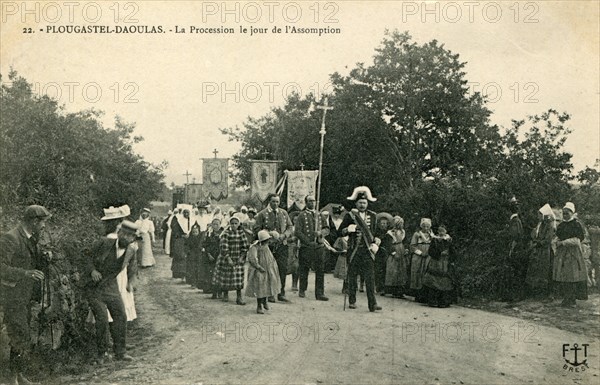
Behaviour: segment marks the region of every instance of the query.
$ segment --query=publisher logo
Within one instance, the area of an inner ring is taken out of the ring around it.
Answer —
[[[589,344],[581,344],[581,348],[579,344],[576,343],[571,345],[569,344],[562,344],[562,356],[566,363],[564,364],[563,369],[572,372],[582,372],[589,368],[587,361],[587,357]]]

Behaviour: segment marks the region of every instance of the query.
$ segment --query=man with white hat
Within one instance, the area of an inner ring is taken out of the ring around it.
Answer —
[[[40,284],[44,281],[45,276],[43,272],[44,268],[52,254],[41,255],[37,243],[40,233],[44,230],[47,219],[52,216],[45,207],[37,205],[33,205],[26,208],[20,224],[0,237],[0,302],[4,311],[4,322],[10,342],[10,353],[9,366],[16,384],[26,384],[31,383],[24,375],[31,349],[31,340],[29,322],[32,302],[41,290]]]
[[[370,189],[366,186],[360,186],[355,188],[351,196],[347,199],[355,202],[356,207],[346,214],[340,227],[343,236],[349,235],[348,250],[348,272],[347,276],[349,300],[349,309],[356,309],[357,274],[360,274],[365,280],[367,291],[368,303],[369,311],[373,312],[383,309],[376,302],[374,287],[374,260],[381,241],[373,235],[376,229],[376,213],[367,209],[369,202],[377,201],[372,195]]]
[[[102,364],[108,349],[108,309],[113,319],[113,324],[110,330],[113,340],[116,359],[126,361],[133,361],[132,357],[126,354],[126,338],[127,322],[125,308],[119,291],[116,276],[126,267],[134,271],[136,260],[132,257],[135,252],[128,252],[128,248],[133,247],[138,226],[130,221],[124,219],[117,234],[117,239],[105,237],[96,242],[91,248],[86,259],[87,264],[82,277],[86,282],[85,293],[95,318],[97,351],[98,355],[97,363]]]

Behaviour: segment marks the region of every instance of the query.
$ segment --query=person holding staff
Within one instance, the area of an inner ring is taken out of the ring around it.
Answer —
[[[349,309],[356,309],[356,305],[357,275],[360,274],[365,279],[367,294],[369,311],[373,312],[383,309],[376,302],[374,287],[374,263],[375,255],[378,251],[381,240],[373,236],[376,224],[376,215],[374,211],[367,210],[368,204],[377,200],[372,195],[370,189],[366,186],[361,186],[355,188],[351,196],[346,199],[354,201],[356,207],[346,214],[341,225],[342,235],[349,235],[348,264],[348,273],[347,277],[349,298]]]

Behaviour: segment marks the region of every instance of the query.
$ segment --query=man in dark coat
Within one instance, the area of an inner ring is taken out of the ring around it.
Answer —
[[[342,236],[341,233],[341,228],[340,226],[343,220],[342,213],[342,205],[336,205],[332,207],[332,215],[328,217],[328,221],[329,233],[325,238],[332,247],[338,238]],[[327,252],[328,256],[325,263],[325,272],[333,272],[334,269],[337,262],[337,253]]]
[[[287,212],[283,209],[279,208],[280,198],[277,194],[272,193],[267,196],[268,206],[257,214],[254,229],[255,238],[260,230],[267,230],[271,234],[272,240],[269,245],[277,263],[281,282],[281,291],[277,297],[279,302],[290,302],[285,296],[285,284],[287,272],[288,245],[284,242],[287,238],[292,236],[293,225]],[[269,298],[269,302],[274,302],[274,298]]]
[[[328,225],[327,221],[316,212],[315,207],[316,201],[315,197],[309,195],[305,197],[306,208],[299,214],[295,223],[295,235],[300,240],[299,259],[299,297],[305,297],[305,292],[308,286],[308,277],[311,265],[312,265],[315,271],[315,296],[317,300],[326,301],[329,299],[324,295],[324,268],[326,252],[323,241],[329,233]],[[315,215],[319,216],[316,219]]]
[[[132,279],[136,273],[137,266],[135,256],[135,248],[133,244],[135,240],[138,227],[135,223],[126,220],[122,223],[117,235],[117,239],[103,237],[92,246],[87,257],[84,278],[87,282],[85,293],[95,318],[97,351],[98,355],[97,363],[102,364],[108,349],[108,332],[109,328],[107,308],[113,320],[110,330],[114,345],[116,359],[126,361],[133,361],[132,357],[126,354],[126,336],[127,322],[125,310],[121,295],[119,291],[116,278],[119,273],[127,266],[128,279]]]
[[[349,235],[348,252],[348,276],[347,276],[349,299],[349,309],[356,309],[357,274],[359,274],[364,277],[367,289],[368,305],[370,312],[382,309],[377,304],[374,289],[374,259],[381,241],[373,235],[376,229],[376,215],[373,211],[367,210],[369,200],[373,202],[377,200],[373,197],[369,188],[365,186],[361,186],[354,189],[353,195],[347,199],[355,202],[356,208],[347,213],[340,227],[342,230],[342,236]]]
[[[22,221],[18,226],[0,237],[0,299],[4,312],[4,321],[10,341],[10,367],[15,383],[32,383],[23,375],[31,349],[30,323],[32,302],[40,299],[41,287],[45,276],[43,271],[47,262],[52,256],[49,252],[44,255],[40,253],[37,243],[39,236],[45,227],[46,221],[51,215],[43,206],[33,205],[26,208]]]

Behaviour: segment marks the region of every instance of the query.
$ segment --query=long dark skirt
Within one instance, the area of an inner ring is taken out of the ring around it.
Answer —
[[[192,286],[199,288],[199,275],[201,260],[201,252],[195,251],[191,251],[186,258],[186,282]]]
[[[217,259],[215,257],[211,262],[209,253],[206,252],[202,254],[200,259],[200,263],[198,275],[198,288],[202,290],[207,293],[212,291],[212,279]]]
[[[172,264],[171,269],[173,278],[186,278],[186,264],[185,245],[184,238],[178,238],[172,239],[171,246],[171,250]]]

